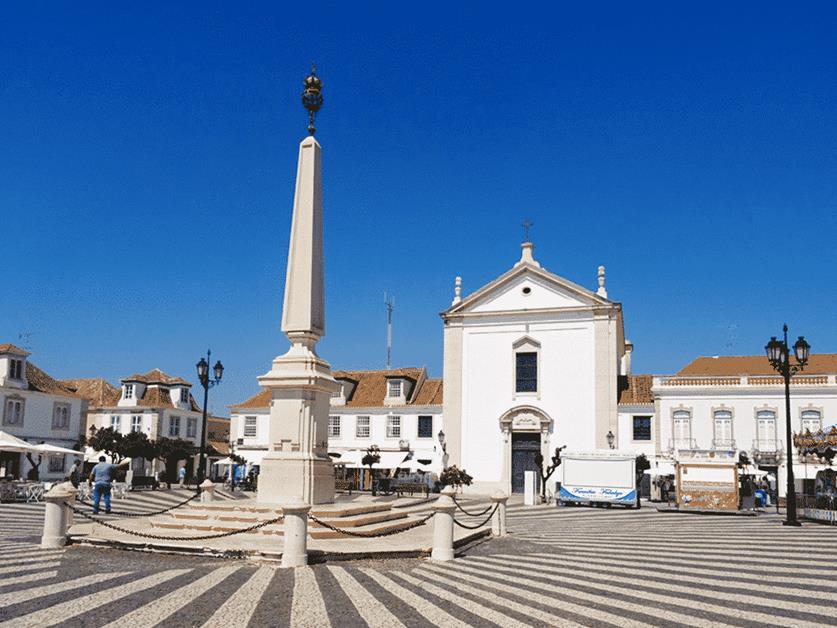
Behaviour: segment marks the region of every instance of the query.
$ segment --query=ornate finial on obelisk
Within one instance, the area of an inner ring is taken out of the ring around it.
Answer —
[[[597,295],[602,297],[607,298],[607,291],[605,285],[605,266],[600,265],[597,270],[598,287],[597,291]]]
[[[308,131],[311,136],[315,134],[314,120],[315,115],[323,105],[322,87],[322,83],[320,79],[316,74],[316,67],[313,62],[311,72],[304,80],[304,90],[302,96],[302,103],[309,114],[309,120]]]

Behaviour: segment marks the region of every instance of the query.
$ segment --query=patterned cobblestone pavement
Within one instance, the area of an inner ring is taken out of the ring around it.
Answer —
[[[784,528],[775,515],[756,518],[661,514],[650,508],[635,511],[519,506],[509,508],[510,537],[485,542],[452,563],[437,564],[423,559],[330,563],[290,571],[238,561],[74,547],[42,551],[38,546],[44,506],[1,504],[0,515],[0,626],[227,626],[544,626],[565,625],[810,626],[837,625],[837,528],[808,524],[801,528]],[[145,494],[129,499],[129,508],[150,509],[181,500],[186,493],[173,491],[163,494]]]

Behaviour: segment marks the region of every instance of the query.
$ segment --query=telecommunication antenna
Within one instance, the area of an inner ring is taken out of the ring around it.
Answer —
[[[21,343],[23,349],[27,351],[31,351],[32,347],[30,342],[31,338],[36,332],[22,332],[18,334],[18,338]]]
[[[384,302],[387,309],[387,352],[386,367],[388,370],[392,368],[391,364],[392,346],[392,316],[394,308],[394,297],[386,292],[384,294]]]

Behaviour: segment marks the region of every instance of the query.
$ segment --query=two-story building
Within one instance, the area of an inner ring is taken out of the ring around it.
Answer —
[[[682,457],[694,451],[722,451],[745,452],[760,469],[777,477],[780,495],[785,493],[787,453],[785,397],[783,380],[773,369],[764,355],[699,357],[683,368],[675,376],[653,377],[652,393],[657,404],[656,421],[653,426],[658,455],[661,459]],[[791,379],[791,430],[795,433],[807,431],[816,432],[837,422],[837,354],[811,355],[805,370]],[[821,467],[816,460],[801,459],[794,452],[794,473],[800,488],[804,477],[812,478]]]
[[[32,444],[45,443],[72,449],[79,437],[83,415],[86,410],[86,401],[72,389],[51,377],[28,360],[30,353],[9,343],[0,344],[0,398],[2,402],[2,430]],[[47,455],[0,452],[0,477],[10,476],[28,478],[34,461],[40,480],[53,481],[62,480],[72,463],[72,457],[63,455]]]
[[[443,393],[441,379],[429,379],[425,368],[404,368],[387,370],[355,371],[336,371],[333,375],[342,387],[332,398],[328,430],[328,451],[335,464],[358,470],[362,468],[362,459],[369,447],[375,444],[380,450],[380,461],[374,468],[425,471],[437,474],[442,470],[444,453],[439,433],[443,430],[441,418]],[[248,462],[258,465],[267,451],[270,391],[265,390],[240,404],[231,407],[230,437],[236,453],[244,457]]]
[[[156,440],[162,437],[185,439],[198,448],[201,442],[202,413],[191,394],[191,384],[182,378],[170,376],[158,369],[154,369],[144,374],[137,374],[121,379],[119,388],[103,386],[99,380],[72,380],[79,390],[102,394],[93,398],[87,413],[86,428],[111,428],[122,434],[138,431],[145,433],[150,440]],[[156,471],[156,462],[139,459],[131,463],[134,474],[148,475]],[[196,461],[190,458],[186,461],[187,473],[191,475],[195,467]],[[81,387],[86,381],[87,387]]]

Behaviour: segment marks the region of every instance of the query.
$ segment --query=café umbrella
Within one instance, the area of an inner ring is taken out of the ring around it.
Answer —
[[[3,431],[0,431],[0,451],[24,453],[22,452],[37,452],[38,450],[36,446]]]

